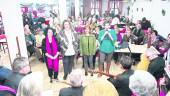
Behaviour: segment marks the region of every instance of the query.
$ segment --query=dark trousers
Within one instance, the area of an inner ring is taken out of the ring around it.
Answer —
[[[49,69],[48,67],[48,74],[51,79],[54,73],[54,79],[57,79],[58,77],[58,72],[54,72],[53,69]]]
[[[29,45],[28,47],[27,45],[27,49],[30,54],[31,57],[32,55],[35,51],[35,49],[33,45]]]
[[[87,72],[89,67],[92,70],[93,69],[93,56],[91,55],[91,56],[83,56],[84,68],[85,68],[85,72]],[[89,63],[89,65],[88,64]],[[90,65],[90,66],[89,66]]]
[[[54,74],[54,79],[57,79],[58,77],[58,72],[54,72],[53,69],[48,68],[47,60],[45,56],[44,60],[45,59],[46,64],[48,72],[48,76],[51,78],[52,78]]]
[[[63,60],[64,74],[64,79],[66,79],[68,74],[71,73],[74,63],[74,55],[70,56],[65,56],[64,55]]]

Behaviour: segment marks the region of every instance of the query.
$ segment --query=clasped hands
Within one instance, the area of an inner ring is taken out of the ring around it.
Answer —
[[[110,31],[105,31],[104,35],[103,35],[102,39],[104,39],[107,34],[109,36],[112,41],[113,39],[110,33],[108,32]]]
[[[47,53],[46,52],[46,56],[50,58],[51,59],[55,59],[59,56],[59,52],[57,52],[57,54],[53,56]]]

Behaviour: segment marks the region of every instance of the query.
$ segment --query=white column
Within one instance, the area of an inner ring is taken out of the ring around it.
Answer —
[[[80,2],[79,1],[81,0],[75,0],[75,18],[78,18],[80,14]]]
[[[59,2],[59,10],[60,20],[62,24],[63,20],[67,19],[68,16],[67,15],[66,4],[66,0],[58,0]]]
[[[18,49],[17,44],[16,37],[18,37],[20,48],[21,56],[23,56],[27,58],[28,58],[26,47],[24,32],[23,25],[22,17],[19,1],[15,0],[0,0],[0,10],[2,14],[2,17],[5,31],[6,37],[7,35],[7,40],[9,52],[11,60],[12,63],[15,58],[16,58],[16,54],[18,54]]]

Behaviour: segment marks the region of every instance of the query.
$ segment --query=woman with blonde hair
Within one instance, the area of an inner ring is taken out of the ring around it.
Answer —
[[[43,81],[43,76],[42,72],[34,72],[32,73],[27,75],[21,80],[17,91],[17,95],[15,96],[42,96]]]
[[[98,80],[94,80],[89,83],[85,88],[83,92],[83,96],[119,96],[117,91],[113,85],[109,82],[105,80],[99,79]]]

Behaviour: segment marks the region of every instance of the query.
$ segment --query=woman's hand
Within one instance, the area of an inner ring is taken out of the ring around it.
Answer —
[[[55,59],[59,56],[59,52],[57,52],[57,54],[52,58]]]

